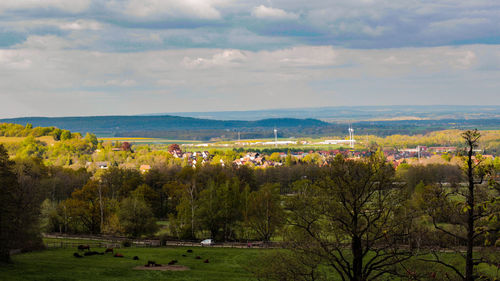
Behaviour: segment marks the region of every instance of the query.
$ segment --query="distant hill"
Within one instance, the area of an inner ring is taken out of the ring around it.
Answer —
[[[459,119],[487,119],[500,118],[500,105],[479,106],[473,105],[431,105],[427,106],[419,105],[393,105],[389,106],[340,106],[308,108],[276,109],[244,111],[193,112],[178,112],[169,114],[179,116],[221,120],[255,120],[267,118],[312,118],[327,121],[337,121],[348,120],[352,121],[383,120],[416,120]]]
[[[273,128],[278,128],[278,137],[313,137],[336,136],[343,137],[348,134],[346,122],[325,122],[317,119],[279,118],[271,118],[253,121],[231,120],[215,120],[167,115],[160,116],[105,116],[83,117],[30,117],[6,119],[0,119],[0,123],[4,122],[25,125],[29,123],[37,127],[55,127],[81,133],[91,132],[101,136],[134,137],[148,137],[189,140],[233,140],[239,137],[243,139],[270,138],[274,137]],[[364,135],[368,134],[383,136],[395,134],[422,134],[433,131],[448,129],[467,129],[471,128],[500,130],[500,118],[493,118],[467,119],[460,119],[403,120],[367,121],[353,121],[353,125],[356,135]]]
[[[20,124],[23,125],[30,123],[34,126],[47,127],[54,126],[59,128],[82,133],[91,132],[102,135],[122,135],[129,132],[164,131],[194,131],[207,130],[211,131],[254,130],[269,130],[274,127],[282,128],[292,128],[297,129],[301,128],[322,127],[328,126],[329,124],[320,120],[312,119],[278,118],[258,120],[259,121],[240,121],[236,120],[226,121],[164,115],[165,116],[104,116],[82,117],[29,117],[6,119],[0,119],[0,122]]]

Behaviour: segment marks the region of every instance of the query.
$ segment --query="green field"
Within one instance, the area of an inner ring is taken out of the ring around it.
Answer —
[[[165,144],[165,145],[177,143],[178,144],[195,144],[200,143],[200,141],[192,140],[178,140],[159,138],[151,138],[129,137],[99,137],[98,139],[99,141],[108,142],[126,142],[138,144]]]
[[[0,280],[24,281],[31,280],[44,281],[69,280],[90,280],[95,281],[118,280],[224,280],[252,280],[252,275],[242,267],[265,250],[259,249],[204,248],[197,247],[192,248],[194,252],[190,254],[185,251],[190,248],[182,247],[168,248],[124,248],[117,251],[125,256],[124,258],[116,258],[109,254],[101,256],[91,256],[80,258],[72,257],[76,249],[53,249],[37,252],[15,255],[13,259],[14,263],[6,266],[0,266]],[[165,264],[174,259],[178,260],[179,264],[191,268],[186,271],[146,271],[132,269],[137,266],[143,265],[149,260],[153,260],[158,263]],[[131,258],[137,256],[141,259],[136,261]],[[204,263],[203,259],[209,259],[209,263]],[[98,251],[102,251],[105,249],[92,249]],[[202,259],[194,259],[199,255]],[[188,257],[182,257],[183,253]]]
[[[245,269],[251,262],[256,260],[262,255],[274,250],[254,249],[182,247],[142,248],[121,248],[115,251],[123,254],[125,258],[115,258],[111,254],[76,258],[72,256],[78,250],[71,248],[61,248],[23,254],[13,256],[14,264],[0,265],[0,280],[12,281],[21,280],[53,281],[90,280],[94,281],[121,280],[231,280],[255,280],[250,272]],[[137,266],[143,265],[149,260],[153,260],[158,263],[165,264],[174,259],[178,260],[179,264],[190,268],[186,271],[146,271],[132,269]],[[457,254],[448,253],[440,255],[442,259],[463,267],[463,262]],[[480,271],[492,277],[499,274],[494,267],[480,266]],[[426,263],[412,266],[417,271],[434,268],[435,264]],[[140,260],[134,261],[132,256],[138,256]],[[192,249],[194,253],[187,253],[187,249]],[[210,263],[203,263],[204,259],[208,259]],[[388,277],[383,277],[389,280],[398,280]],[[91,250],[105,251],[101,248]],[[194,259],[199,255],[202,259]],[[335,274],[331,273],[330,277],[335,277]]]

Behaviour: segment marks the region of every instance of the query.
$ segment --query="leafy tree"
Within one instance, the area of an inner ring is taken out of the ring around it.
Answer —
[[[176,151],[181,151],[180,146],[177,144],[170,144],[168,148],[168,152],[172,153]]]
[[[16,199],[15,194],[19,188],[16,176],[14,172],[14,162],[10,160],[5,148],[0,143],[0,200],[2,203],[2,208],[0,208],[0,262],[10,262],[10,250],[15,247],[14,241],[16,237],[15,228],[16,230],[16,214],[19,209],[16,203]]]
[[[121,145],[120,149],[123,151],[131,151],[131,144],[128,142],[123,142]]]
[[[279,184],[266,184],[257,191],[251,193],[249,197],[248,217],[247,218],[249,226],[257,233],[260,240],[265,241],[269,241],[277,229],[278,229],[285,223],[285,215],[281,205],[280,191]]]
[[[121,226],[122,226],[126,233],[134,237],[138,237],[141,235],[154,233],[158,228],[156,221],[154,217],[151,209],[146,202],[142,198],[138,197],[129,197],[122,200],[118,214]]]
[[[271,154],[268,159],[271,161],[278,162],[282,161],[281,160],[281,156],[279,152],[275,152]]]
[[[97,147],[98,143],[99,143],[97,138],[95,134],[89,133],[86,134],[84,139],[91,144],[93,149],[95,149]]]
[[[241,220],[242,214],[240,205],[241,201],[239,187],[239,182],[236,180],[229,180],[221,184],[217,184],[214,182],[210,182],[208,188],[201,191],[198,199],[199,207],[197,215],[201,227],[210,231],[212,238],[226,240],[232,237],[234,232],[234,227],[237,221]]]
[[[107,203],[109,199],[103,195],[106,194],[105,186],[94,180],[90,180],[87,184],[80,189],[75,190],[72,194],[72,197],[65,201],[63,207],[67,212],[67,216],[71,218],[82,226],[85,232],[95,234],[100,233],[108,214]]]
[[[60,140],[64,141],[65,140],[70,140],[72,137],[72,135],[70,131],[68,130],[62,130],[60,137]]]
[[[32,136],[28,136],[22,141],[17,153],[16,152],[16,156],[23,158],[32,158],[30,157],[40,158],[44,156],[44,154],[47,150],[43,143],[37,140]]]
[[[285,158],[285,166],[288,167],[292,166],[294,163],[293,159],[292,158],[291,152],[289,149],[288,151]]]
[[[39,182],[45,175],[45,168],[39,159],[25,159],[17,163],[11,161],[3,145],[0,145],[0,200],[2,203],[0,210],[0,262],[10,262],[10,249],[20,249],[29,250],[42,247],[42,242],[39,229],[40,204],[42,200],[41,192],[38,189]]]

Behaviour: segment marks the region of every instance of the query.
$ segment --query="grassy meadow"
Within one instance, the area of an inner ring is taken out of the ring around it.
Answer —
[[[12,264],[0,266],[0,280],[17,281],[66,281],[87,280],[91,281],[164,280],[236,280],[256,280],[246,268],[261,256],[276,250],[264,249],[188,247],[169,247],[145,248],[131,247],[127,248],[115,249],[115,253],[122,253],[124,258],[115,258],[111,254],[91,256],[80,258],[74,258],[72,254],[79,251],[75,248],[58,248],[35,252],[14,255]],[[178,265],[187,266],[190,270],[184,271],[161,271],[137,270],[133,267],[144,265],[149,259],[161,264],[166,264],[172,260],[178,260]],[[418,272],[434,271],[441,272],[442,268],[435,264],[413,261],[411,268]],[[441,253],[440,258],[463,268],[463,261],[457,253]],[[481,264],[478,269],[491,279],[498,275],[498,268]],[[45,238],[44,242],[73,242],[78,241],[83,244],[97,242],[99,240],[83,240],[52,238]],[[336,274],[328,270],[332,280],[336,280]],[[93,251],[103,252],[105,248],[92,248]],[[187,249],[192,249],[194,253],[187,253]],[[138,256],[140,260],[133,260],[133,256]],[[399,280],[386,276],[387,280]],[[209,259],[209,263],[203,263],[205,259]],[[195,259],[198,255],[202,259]]]
[[[52,249],[12,256],[14,263],[6,266],[0,266],[0,280],[21,281],[38,280],[36,281],[83,280],[100,281],[155,280],[253,280],[251,274],[243,268],[249,261],[255,259],[263,250],[257,249],[207,248],[193,247],[193,253],[187,253],[187,247],[164,248],[123,248],[115,251],[124,255],[124,258],[115,258],[111,254],[91,256],[80,258],[73,257],[73,253],[78,251],[72,248],[58,249]],[[135,270],[134,267],[144,265],[149,259],[161,264],[166,264],[173,259],[178,260],[178,264],[189,267],[188,271],[161,271]],[[132,260],[133,256],[138,256],[140,260]],[[205,259],[209,259],[209,263],[203,263]],[[98,251],[104,251],[104,249],[91,249]],[[194,259],[198,255],[203,259]]]

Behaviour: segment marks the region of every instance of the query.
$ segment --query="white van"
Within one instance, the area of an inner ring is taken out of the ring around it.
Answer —
[[[202,241],[201,242],[201,246],[212,246],[214,243],[215,242],[211,239],[206,239]]]

